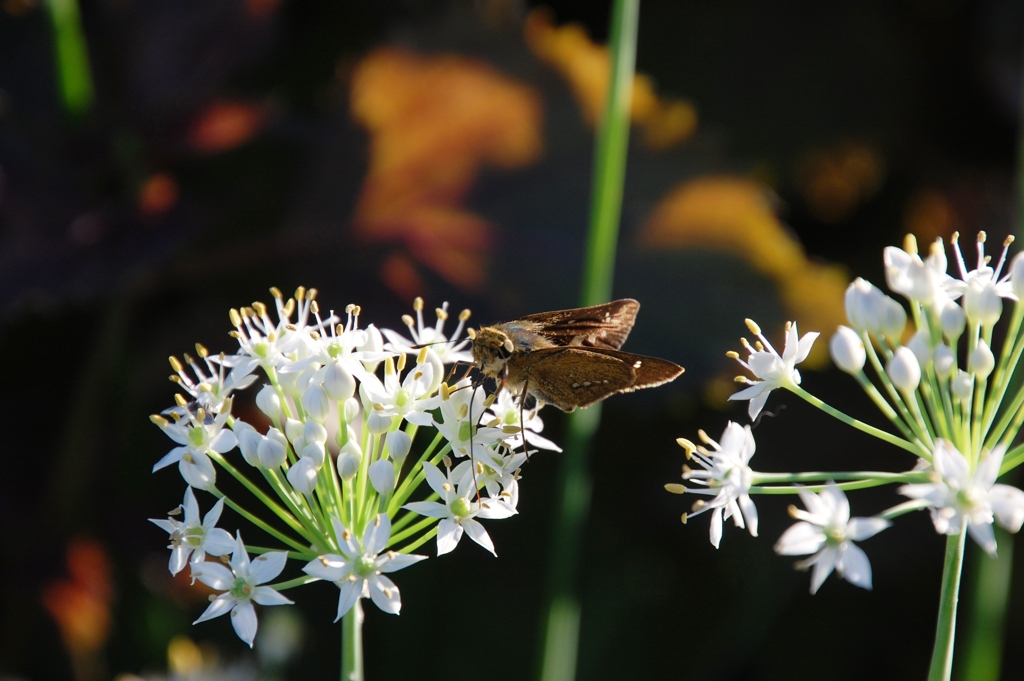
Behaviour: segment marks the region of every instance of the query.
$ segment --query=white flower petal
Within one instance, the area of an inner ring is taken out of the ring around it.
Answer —
[[[472,540],[489,551],[496,556],[496,552],[493,544],[483,525],[471,518],[463,519],[462,524],[466,532]]]
[[[463,533],[463,527],[449,518],[444,518],[438,523],[437,542],[437,556],[443,555],[453,550],[460,540]]]
[[[232,610],[231,617],[232,626],[240,639],[252,647],[257,630],[258,623],[254,608],[251,603],[247,603],[239,604]]]
[[[228,594],[222,594],[214,599],[203,613],[193,623],[193,625],[218,617],[232,610],[235,603],[233,599]]]
[[[363,580],[346,580],[339,585],[340,591],[337,615],[335,621],[340,620],[352,607],[362,594],[363,588]]]
[[[781,536],[773,549],[780,555],[806,555],[819,551],[825,543],[826,536],[820,527],[807,522],[802,521],[790,526]]]
[[[868,590],[872,589],[872,575],[870,563],[865,552],[854,544],[848,542],[844,545],[845,549],[841,554],[837,566],[837,572],[842,575],[844,579],[854,585]]]
[[[369,579],[369,588],[371,599],[378,608],[387,613],[398,615],[401,608],[400,590],[390,579],[381,575],[376,575]]]

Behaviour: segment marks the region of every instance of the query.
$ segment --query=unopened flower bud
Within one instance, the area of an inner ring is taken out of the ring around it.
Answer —
[[[266,435],[261,441],[257,451],[258,457],[262,466],[266,468],[274,468],[280,466],[285,462],[287,453],[287,441],[284,434],[277,429],[272,427],[268,431]]]
[[[411,438],[405,431],[397,430],[387,434],[385,439],[389,456],[399,465],[404,461],[411,448]]]
[[[881,307],[881,315],[879,320],[880,332],[892,340],[897,341],[902,337],[907,321],[906,311],[898,301],[888,296],[883,296]]]
[[[382,496],[389,494],[394,489],[395,483],[395,472],[393,464],[388,459],[380,459],[370,464],[368,472],[371,484],[378,494]]]
[[[323,443],[316,442],[312,442],[305,445],[298,453],[299,457],[311,459],[318,468],[325,462],[325,448]]]
[[[948,301],[941,312],[940,317],[940,324],[944,335],[951,344],[955,344],[957,340],[965,328],[966,324],[966,317],[961,307],[955,301]]]
[[[307,495],[312,494],[316,486],[318,467],[315,462],[304,456],[292,466],[288,470],[286,476],[292,487],[301,493]]]
[[[344,418],[346,423],[352,423],[358,418],[360,411],[360,404],[359,400],[353,397],[346,400],[344,406]]]
[[[918,387],[921,377],[921,369],[916,357],[912,351],[905,347],[901,347],[896,350],[886,367],[886,371],[892,382],[901,392],[908,393],[914,391]]]
[[[257,451],[263,436],[250,425],[244,421],[236,420],[233,429],[237,439],[239,448],[245,461],[254,467],[260,465],[260,463]]]
[[[968,362],[968,368],[971,374],[980,380],[985,380],[991,373],[995,366],[995,358],[991,350],[984,339],[980,339],[976,348],[971,353]]]
[[[360,463],[360,458],[344,451],[338,455],[337,464],[338,473],[342,480],[348,481],[355,477],[359,469]]]
[[[970,400],[973,390],[974,379],[973,375],[963,370],[958,370],[957,375],[951,380],[951,391],[954,397],[961,402],[966,402]]]
[[[294,443],[303,438],[304,428],[303,422],[293,418],[289,418],[285,420],[284,429],[286,435],[289,441]]]
[[[324,380],[324,388],[328,396],[332,399],[340,402],[346,400],[354,395],[356,386],[356,382],[351,373],[338,361],[334,361],[327,365]]]
[[[906,347],[911,350],[917,359],[920,366],[925,367],[932,358],[932,350],[930,340],[930,335],[928,329],[919,329],[914,335],[907,344]]]
[[[330,411],[330,404],[328,396],[323,387],[315,385],[308,388],[302,395],[302,406],[306,413],[307,417],[319,423],[323,423],[326,419]]]
[[[852,374],[857,374],[862,370],[866,360],[866,351],[862,339],[853,329],[845,326],[839,326],[836,333],[831,337],[829,347],[833,361],[842,371]]]
[[[307,421],[303,429],[303,438],[307,443],[318,442],[322,444],[326,442],[328,434],[326,428],[322,425],[313,421]]]
[[[974,324],[979,324],[985,327],[995,324],[1001,316],[1002,308],[1002,301],[993,284],[989,283],[984,285],[971,284],[964,295],[964,310],[968,319]]]
[[[279,419],[281,414],[281,404],[279,396],[273,386],[266,384],[257,394],[255,400],[259,409],[270,418],[275,421]]]
[[[1011,285],[1015,294],[1020,299],[1024,299],[1024,251],[1016,255],[1011,264]]]
[[[885,296],[882,291],[866,280],[858,277],[846,289],[844,301],[847,318],[854,329],[871,333],[877,333],[880,328],[879,322],[882,302]]]
[[[935,373],[940,379],[944,380],[948,378],[951,374],[956,365],[956,353],[952,348],[944,344],[940,344],[933,352],[933,360]]]

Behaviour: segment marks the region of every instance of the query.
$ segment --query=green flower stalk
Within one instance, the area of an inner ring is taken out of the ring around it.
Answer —
[[[807,357],[818,333],[799,336],[795,322],[787,324],[784,350],[780,355],[753,321],[746,322],[756,341],[742,340],[746,355],[728,353],[753,375],[736,378],[747,386],[730,399],[749,400],[748,415],[755,420],[774,390],[788,390],[828,414],[914,456],[893,471],[825,471],[761,474],[749,466],[756,447],[750,429],[730,422],[719,443],[700,431],[701,445],[680,438],[679,443],[698,468],[684,467],[683,482],[665,486],[670,492],[702,495],[683,520],[711,511],[711,543],[718,548],[726,519],[757,536],[757,510],[752,499],[755,494],[799,494],[805,509],[790,506],[790,515],[798,520],[774,545],[779,555],[808,555],[796,567],[812,570],[811,592],[815,593],[832,571],[857,586],[871,589],[872,579],[869,557],[856,543],[890,527],[895,519],[911,511],[929,510],[936,531],[948,536],[934,650],[929,679],[949,679],[965,536],[969,536],[990,556],[997,554],[993,523],[1016,533],[1024,523],[1024,491],[995,481],[1024,460],[1024,445],[1013,446],[1024,418],[1024,387],[1014,374],[1024,346],[1021,323],[1024,318],[1024,255],[1018,255],[1007,268],[1008,237],[994,269],[985,253],[986,235],[980,232],[977,242],[977,267],[968,270],[955,234],[951,242],[959,276],[948,275],[946,252],[941,239],[932,244],[925,258],[918,253],[916,241],[909,235],[903,248],[887,247],[883,257],[888,288],[907,299],[909,310],[868,282],[857,278],[846,291],[845,304],[850,326],[841,326],[829,341],[834,364],[854,378],[891,423],[895,432],[878,429],[840,412],[801,388],[797,364]],[[899,483],[895,491],[908,499],[871,518],[852,518],[846,491]],[[994,327],[1003,320],[1004,300],[1013,304],[1003,343],[994,345]]]

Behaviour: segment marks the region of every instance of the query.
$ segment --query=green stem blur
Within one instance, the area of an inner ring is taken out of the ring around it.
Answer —
[[[927,681],[949,681],[951,676],[957,608],[967,532],[965,527],[959,534],[948,536],[946,548],[934,647]]]
[[[614,0],[610,33],[610,84],[602,117],[598,125],[595,152],[590,221],[580,304],[586,306],[607,302],[611,297],[627,156],[639,9],[639,0]],[[579,545],[590,504],[591,483],[587,463],[590,443],[600,421],[601,406],[596,405],[571,415],[559,485],[560,492],[553,531],[548,574],[548,599],[542,633],[539,678],[545,681],[569,681],[575,678],[579,634],[580,608],[575,588],[579,556]]]
[[[47,0],[45,5],[48,11],[53,32],[54,58],[57,84],[64,111],[75,118],[88,113],[92,106],[94,95],[89,58],[77,0]]]

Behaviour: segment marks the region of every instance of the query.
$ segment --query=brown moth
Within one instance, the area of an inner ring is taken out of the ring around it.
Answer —
[[[523,399],[528,395],[567,412],[596,403],[614,394],[661,385],[674,380],[685,369],[666,360],[624,352],[619,349],[631,332],[640,304],[633,299],[622,299],[601,305],[533,314],[514,321],[470,331],[474,362],[480,371]]]

